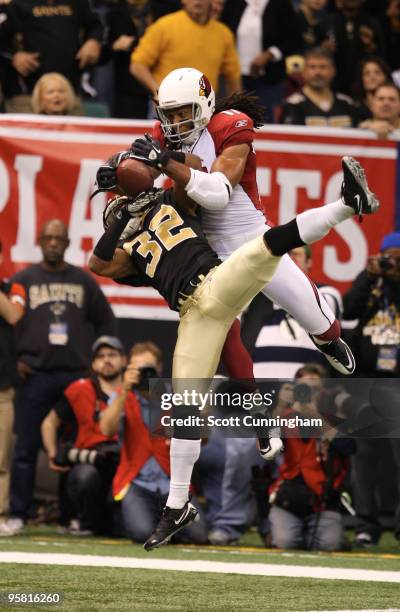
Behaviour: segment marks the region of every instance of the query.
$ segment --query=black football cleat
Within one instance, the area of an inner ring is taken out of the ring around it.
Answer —
[[[172,536],[188,525],[195,521],[199,511],[189,501],[180,509],[174,509],[166,506],[163,511],[160,521],[152,534],[144,544],[143,546],[146,551],[150,551],[169,542]]]
[[[343,181],[341,191],[341,197],[345,205],[351,207],[361,220],[363,214],[372,214],[378,210],[380,204],[375,194],[370,191],[365,174],[364,170],[358,161],[351,157],[342,157]]]
[[[325,356],[330,365],[340,373],[344,375],[349,375],[353,374],[356,365],[354,357],[350,348],[340,337],[337,339],[330,342],[321,344],[310,334],[308,335],[314,344]]]

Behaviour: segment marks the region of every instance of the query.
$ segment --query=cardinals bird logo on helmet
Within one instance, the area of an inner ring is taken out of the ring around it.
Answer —
[[[200,96],[204,96],[207,98],[209,97],[212,91],[212,87],[210,82],[208,78],[203,74],[199,81],[199,94]]]

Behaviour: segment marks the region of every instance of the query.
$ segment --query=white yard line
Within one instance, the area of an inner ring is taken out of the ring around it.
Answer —
[[[225,574],[234,574],[326,579],[400,583],[400,571],[380,571],[360,569],[352,569],[291,565],[251,563],[232,563],[196,560],[182,560],[160,559],[151,554],[144,558],[84,555],[16,552],[0,552],[0,563],[41,564],[68,566],[110,567],[159,570],[220,573]]]

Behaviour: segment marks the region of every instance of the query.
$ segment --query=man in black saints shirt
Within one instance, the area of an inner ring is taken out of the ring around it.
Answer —
[[[355,122],[354,113],[354,108],[351,98],[342,94],[333,92],[331,85],[335,76],[335,66],[333,56],[329,50],[321,47],[309,50],[305,54],[305,64],[303,72],[304,85],[301,92],[292,94],[286,101],[282,109],[281,123],[293,125],[303,125],[323,127],[353,127]]]
[[[103,28],[99,17],[93,9],[90,0],[21,0],[13,0],[8,9],[8,53],[3,55],[3,59],[6,63],[2,82],[7,112],[32,112],[29,103],[29,98],[35,84],[43,74],[56,71],[62,74],[71,81],[73,87],[77,90],[82,72],[98,62],[103,38]]]
[[[93,272],[116,279],[125,278],[128,283],[140,283],[144,279],[146,283],[158,289],[173,309],[179,310],[180,322],[173,360],[173,378],[174,392],[182,394],[184,408],[175,406],[175,415],[194,417],[193,422],[200,427],[184,427],[179,417],[174,423],[174,433],[171,442],[171,480],[169,497],[159,524],[144,546],[147,551],[167,542],[173,534],[195,519],[197,512],[188,499],[192,470],[200,451],[200,432],[202,423],[194,392],[207,391],[207,379],[214,377],[226,336],[235,318],[273,276],[282,255],[291,249],[322,238],[339,220],[326,221],[326,216],[318,214],[319,208],[303,212],[287,224],[269,229],[262,235],[241,246],[224,262],[220,263],[201,232],[193,201],[177,192],[180,205],[168,193],[163,191],[133,200],[117,198],[110,202],[104,216],[106,231],[97,244],[88,264]],[[344,172],[342,195],[343,210],[351,214],[372,213],[379,207],[378,201],[368,189],[364,173],[360,165],[351,158],[344,158],[342,163]],[[163,152],[155,145],[148,159],[154,161],[154,167],[186,174],[185,157],[179,161],[171,153]],[[269,441],[273,456],[282,446],[281,439],[272,436]],[[189,381],[191,402],[186,401],[184,393],[188,388]],[[116,174],[114,179],[108,181],[109,188],[117,186]],[[354,205],[358,201],[363,202],[360,210]],[[118,245],[122,233],[122,242]]]
[[[41,445],[40,424],[51,408],[60,398],[66,386],[86,372],[90,362],[90,342],[94,331],[96,336],[115,335],[115,321],[113,313],[102,292],[91,276],[82,270],[65,262],[64,254],[69,244],[66,226],[61,221],[51,220],[42,227],[39,240],[43,255],[43,261],[17,273],[12,280],[19,299],[23,303],[24,313],[16,327],[17,357],[17,367],[22,383],[17,390],[16,405],[16,430],[17,438],[11,473],[10,502],[10,519],[0,526],[0,535],[13,535],[21,531],[32,500],[37,455]]]

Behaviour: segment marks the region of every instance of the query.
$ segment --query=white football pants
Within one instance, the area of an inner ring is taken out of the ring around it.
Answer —
[[[310,334],[317,335],[326,332],[335,320],[335,316],[322,295],[306,275],[294,262],[288,254],[282,257],[278,267],[272,279],[261,290],[268,298],[285,310]],[[236,250],[245,243],[265,233],[271,226],[261,224],[257,229],[234,236],[223,238],[214,238],[206,236],[210,245],[223,262]]]

